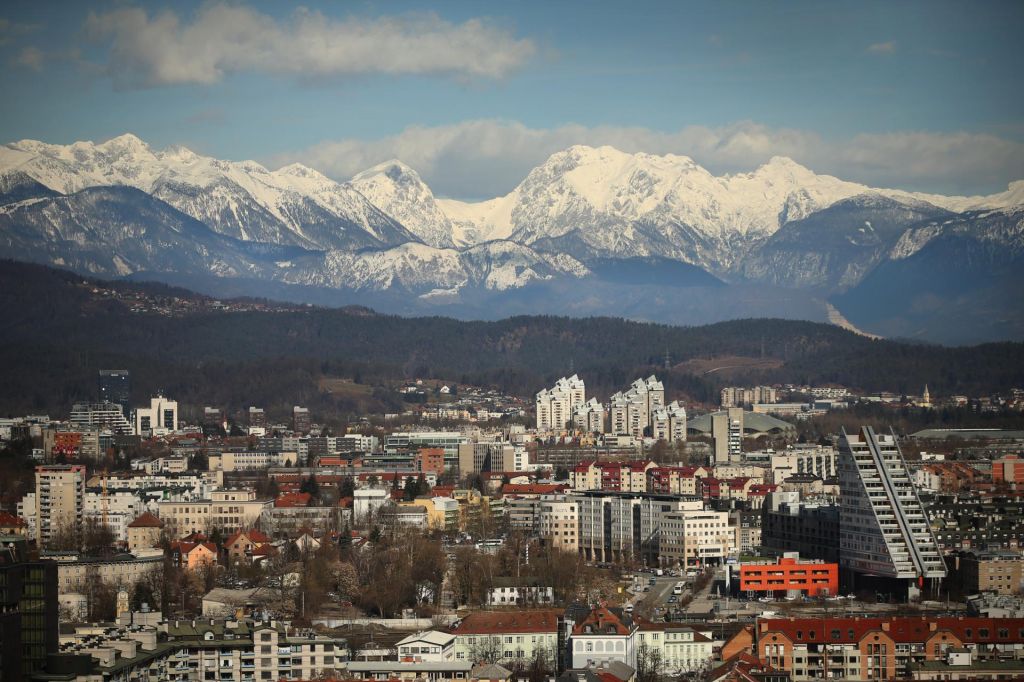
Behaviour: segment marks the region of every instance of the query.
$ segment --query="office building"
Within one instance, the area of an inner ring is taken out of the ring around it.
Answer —
[[[135,428],[135,434],[143,437],[160,436],[166,435],[177,430],[178,420],[178,403],[168,399],[159,394],[151,398],[149,407],[138,408],[135,412],[134,420]]]
[[[0,536],[0,682],[27,682],[36,673],[42,670],[48,654],[56,653],[58,646],[58,618],[57,565],[49,561],[30,561],[27,552],[27,539],[23,536]]]
[[[704,510],[701,500],[641,493],[594,492],[575,493],[566,497],[568,501],[575,503],[578,521],[578,540],[579,550],[587,559],[595,561],[616,561],[632,559],[651,565],[658,565],[662,551],[663,534],[662,527],[665,516],[673,512],[687,510]]]
[[[839,564],[823,562],[819,560],[802,560],[793,552],[775,562],[752,562],[730,567],[731,572],[738,580],[739,593],[751,597],[766,595],[775,597],[798,596],[814,597],[836,595],[839,590]]]
[[[98,402],[102,403],[106,402],[115,403],[121,406],[123,415],[128,415],[130,408],[130,372],[125,369],[115,369],[111,370],[98,370]]]
[[[841,491],[840,520],[840,566],[854,575],[906,580],[912,593],[922,586],[925,579],[936,581],[946,576],[945,566],[925,512],[912,481],[894,435],[879,435],[870,427],[862,427],[858,434],[848,434],[843,430],[840,436],[838,466]]]
[[[292,432],[304,435],[308,434],[312,427],[311,418],[308,408],[294,405],[292,413]]]

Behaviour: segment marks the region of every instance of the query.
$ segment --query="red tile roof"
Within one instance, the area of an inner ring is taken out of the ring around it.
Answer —
[[[620,618],[606,607],[602,606],[593,609],[581,622],[574,624],[573,635],[589,634],[586,628],[590,627],[594,629],[593,634],[629,635],[631,629],[625,625]]]
[[[774,619],[766,619],[758,622],[759,639],[767,632],[782,633],[793,642],[822,643],[855,643],[871,632],[884,632],[897,643],[910,643],[925,642],[934,632],[946,630],[965,643],[1024,643],[1024,618],[1004,618],[952,617],[930,618],[899,617],[890,619],[878,618]],[[998,637],[999,630],[1006,630],[1007,637]]]
[[[0,512],[0,527],[7,527],[11,528],[16,527],[26,527],[27,523],[21,518],[6,512]]]
[[[560,611],[548,609],[545,610],[525,610],[494,612],[479,611],[471,613],[463,619],[452,632],[457,635],[469,635],[515,633],[557,633],[558,622]]]
[[[280,495],[274,502],[274,506],[278,508],[287,507],[306,507],[313,495],[301,492],[287,492]]]
[[[145,512],[128,524],[127,528],[161,528],[165,525],[160,518],[149,512]]]
[[[510,483],[502,486],[502,495],[538,495],[553,494],[565,491],[569,486],[566,484],[514,484]]]

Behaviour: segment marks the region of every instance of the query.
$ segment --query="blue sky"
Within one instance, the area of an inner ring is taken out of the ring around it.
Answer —
[[[631,151],[686,154],[715,172],[749,171],[773,155],[787,155],[815,170],[872,184],[946,193],[989,193],[1024,177],[1023,3],[780,3],[418,2],[310,3],[299,9],[287,3],[7,3],[0,10],[0,54],[5,101],[0,118],[0,140],[31,138],[60,143],[135,133],[157,148],[176,143],[221,158],[257,160],[271,166],[299,160],[340,179],[394,156],[408,162],[442,195],[479,198],[509,191],[531,167],[569,143],[610,144]]]

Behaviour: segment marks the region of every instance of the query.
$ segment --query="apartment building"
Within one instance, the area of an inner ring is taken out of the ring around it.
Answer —
[[[537,511],[538,517],[537,530],[539,534],[549,542],[551,547],[557,550],[574,553],[579,552],[579,542],[578,529],[579,523],[577,503],[563,495],[545,495],[540,498]]]
[[[769,386],[757,386],[752,388],[730,387],[723,388],[720,395],[721,408],[740,407],[746,407],[758,404],[768,404],[778,402],[776,389]]]
[[[978,552],[964,554],[957,559],[961,587],[965,594],[973,594],[981,592],[992,592],[1004,595],[1020,593],[1024,579],[1024,558],[1019,553],[1005,552]]]
[[[685,408],[676,401],[672,401],[669,405],[655,410],[652,417],[652,437],[658,440],[663,440],[670,443],[683,442],[687,439],[687,416]]]
[[[766,665],[791,674],[794,682],[825,679],[876,680],[910,679],[922,663],[945,660],[950,650],[966,650],[978,660],[1015,659],[1024,655],[1024,619],[1012,618],[1001,619],[956,617],[826,618],[760,619],[756,623],[754,652]]]
[[[250,527],[257,523],[263,513],[273,507],[273,500],[257,500],[255,491],[238,489],[212,490],[209,499],[185,501],[160,501],[159,506],[159,517],[165,524],[165,528],[169,537],[176,538],[199,532],[204,534],[214,528],[219,528],[222,532],[231,533]]]
[[[825,480],[837,476],[836,461],[837,453],[835,448],[829,446],[801,444],[789,447],[783,452],[770,455],[771,479],[773,483],[779,484],[788,477],[797,474],[813,474]]]
[[[793,553],[781,558],[776,562],[748,562],[738,566],[731,566],[730,570],[738,579],[738,591],[750,597],[764,595],[780,597],[801,595],[811,597],[835,595],[839,590],[839,573],[838,564],[812,560],[801,560]]]
[[[212,471],[221,471],[228,472],[262,470],[272,467],[296,467],[299,461],[299,454],[295,451],[244,451],[226,450],[218,453],[209,453],[208,458],[208,468]]]
[[[605,431],[605,426],[606,414],[604,406],[595,398],[591,398],[590,400],[575,407],[572,414],[575,430],[584,433],[590,433],[603,434]]]
[[[129,588],[150,573],[161,571],[163,566],[163,550],[150,548],[138,551],[134,554],[117,554],[110,557],[93,557],[82,555],[76,552],[56,553],[43,553],[43,557],[57,564],[57,585],[59,594],[78,593],[87,592],[92,582],[99,579],[106,583]]]
[[[572,418],[576,407],[586,403],[586,391],[584,381],[575,374],[570,377],[561,377],[551,389],[543,389],[537,393],[535,399],[536,427],[539,432],[559,432],[564,430],[567,422]]]
[[[73,429],[103,429],[120,434],[132,434],[132,425],[126,417],[122,405],[114,402],[103,402],[99,403],[75,403],[71,410],[69,420]]]
[[[652,427],[652,421],[656,412],[665,408],[665,398],[664,385],[653,375],[645,379],[636,379],[626,391],[614,394],[609,398],[610,434],[631,435],[636,438],[642,438],[647,430]]]
[[[946,576],[946,569],[927,517],[894,436],[875,434],[871,427],[863,427],[858,434],[848,434],[843,430],[840,436],[838,466],[841,490],[840,507],[840,566],[854,573],[908,581],[908,587],[912,592],[918,589],[917,581],[928,579],[938,580]]]
[[[42,547],[48,547],[58,535],[64,533],[80,533],[83,527],[84,515],[85,477],[86,469],[85,465],[74,464],[70,465],[44,465],[36,467],[35,478],[35,523],[37,539]]]

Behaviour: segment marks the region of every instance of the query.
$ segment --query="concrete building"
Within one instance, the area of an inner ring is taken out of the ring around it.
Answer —
[[[713,413],[711,417],[713,448],[713,454],[712,465],[723,463],[738,462],[742,459],[742,446],[744,413],[742,408],[729,408],[723,412]]]
[[[312,427],[311,416],[308,409],[300,406],[294,406],[292,413],[292,431],[297,434],[306,435],[309,433]]]
[[[586,403],[586,393],[584,381],[575,374],[570,377],[561,377],[551,389],[543,389],[535,396],[536,429],[540,432],[561,432],[566,428],[566,424],[572,419],[576,407]]]
[[[701,500],[639,493],[594,492],[573,493],[566,498],[577,505],[579,550],[587,559],[595,561],[615,561],[630,558],[651,565],[659,565],[663,542],[667,537],[662,531],[662,525],[666,516],[674,512],[688,510],[704,510]]]
[[[566,552],[577,553],[579,549],[578,529],[579,525],[578,510],[576,502],[563,495],[545,495],[540,498],[538,506],[538,513],[537,532],[555,549]]]
[[[992,592],[1003,595],[1017,594],[1021,591],[1024,574],[1024,558],[1019,553],[980,552],[966,554],[958,558],[961,588],[965,594],[975,594],[981,592]]]
[[[871,427],[863,427],[858,434],[848,434],[843,430],[840,437],[838,465],[841,491],[840,522],[840,566],[854,574],[909,581],[909,589],[913,592],[919,588],[918,582],[927,579],[937,581],[946,575],[944,563],[924,509],[910,478],[907,467],[894,436],[875,434]]]
[[[130,371],[125,369],[116,369],[106,370],[100,369],[98,373],[98,387],[97,394],[99,403],[113,403],[119,405],[123,416],[128,415],[130,408]]]
[[[244,528],[252,527],[261,517],[264,511],[272,507],[274,501],[267,499],[257,499],[254,490],[245,490],[226,489],[211,491],[209,499],[175,501],[171,500],[159,502],[159,517],[165,522],[165,530],[170,538],[178,538],[194,533],[207,533],[216,527],[225,533],[232,533]]]
[[[775,388],[768,386],[757,386],[752,388],[728,387],[721,389],[721,408],[742,407],[749,407],[759,404],[777,403],[777,392]]]
[[[526,665],[537,656],[543,657],[553,664],[559,654],[559,622],[562,611],[551,609],[519,609],[506,611],[472,611],[454,628],[453,633],[456,637],[455,652],[456,660],[474,663],[489,661],[505,666],[521,664]]]
[[[763,595],[779,597],[792,596],[806,596],[811,597],[836,595],[839,591],[839,564],[822,562],[817,560],[801,560],[793,552],[775,562],[747,562],[729,567],[735,579],[738,579],[738,592],[751,598]]]
[[[134,434],[145,437],[168,435],[178,429],[178,405],[176,401],[170,400],[159,394],[151,398],[149,407],[143,407],[135,410],[134,419]]]
[[[625,392],[620,392],[611,396],[609,412],[610,416],[610,433],[617,435],[630,435],[636,438],[641,438],[651,431],[655,413],[665,408],[665,393],[663,384],[652,375],[646,379],[636,379]]]
[[[576,406],[573,411],[573,419],[575,430],[584,433],[590,433],[603,434],[605,431],[605,408],[596,398],[592,398],[587,402]]]
[[[36,467],[35,480],[35,520],[37,539],[42,547],[49,547],[58,534],[77,536],[83,530],[84,514],[85,476],[86,469],[84,465],[74,464],[72,465],[45,465]]]
[[[737,529],[730,524],[729,512],[705,510],[701,507],[680,510],[663,514],[661,524],[661,541],[660,552],[662,564],[677,565],[689,568],[698,568],[710,565],[722,565],[729,556],[737,553]]]
[[[798,493],[777,491],[771,493],[768,500],[762,509],[761,530],[761,543],[765,549],[778,553],[795,552],[804,557],[833,562],[839,562],[840,513],[837,505],[800,502]]]
[[[132,434],[132,425],[125,416],[124,409],[121,404],[112,402],[103,402],[101,403],[75,403],[72,407],[69,420],[73,429],[101,429],[120,434]]]
[[[126,532],[128,549],[133,552],[143,549],[151,549],[158,543],[165,524],[156,516],[149,512],[144,512],[128,524]]]
[[[671,443],[686,441],[687,432],[687,416],[685,408],[675,401],[665,407],[655,410],[652,419],[652,437]]]
[[[22,536],[0,536],[0,664],[0,682],[27,682],[36,673],[41,672],[48,656],[58,651],[58,624],[57,566],[51,561],[34,561],[30,559],[27,539]]]
[[[388,490],[381,488],[359,488],[354,491],[353,510],[353,523],[359,526],[368,522],[373,516],[375,512],[379,509],[388,501],[389,497]]]

